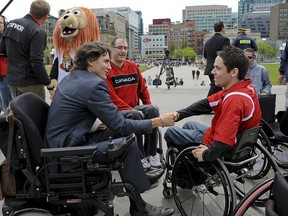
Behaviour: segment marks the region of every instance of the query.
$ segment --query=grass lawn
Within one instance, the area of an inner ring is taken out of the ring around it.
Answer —
[[[279,73],[278,68],[279,70],[280,63],[270,63],[268,64],[263,64],[263,65],[267,70],[269,74],[272,85],[277,85],[277,82],[279,78]]]

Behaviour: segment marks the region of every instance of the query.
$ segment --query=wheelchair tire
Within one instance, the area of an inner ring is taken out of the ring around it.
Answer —
[[[25,208],[27,209],[22,209],[18,211],[13,212],[11,215],[12,216],[54,216],[47,211],[47,210],[35,208]]]
[[[181,152],[177,157],[172,170],[172,189],[173,197],[180,213],[184,216],[191,215],[231,215],[236,202],[236,198],[234,188],[227,169],[220,160],[214,161],[213,163],[199,162],[194,158],[191,151],[197,147],[188,147]]]
[[[257,142],[254,149],[255,155],[257,151],[261,155],[249,166],[251,167],[247,169],[247,172],[239,173],[238,173],[235,178],[232,173],[231,175],[234,180],[234,186],[236,191],[236,195],[241,199],[254,187],[260,183],[274,176],[275,172],[280,170],[276,162],[270,153],[266,148],[266,146],[263,146],[262,143]],[[262,197],[256,200],[255,201],[255,205],[262,207],[265,205],[266,198]]]
[[[237,205],[234,210],[233,215],[238,216],[244,216],[242,215],[248,216],[261,215],[265,215],[265,209],[263,208],[258,208],[255,202],[256,200],[263,199],[268,199],[270,195],[271,185],[272,185],[274,181],[274,177],[272,177],[262,182],[258,185],[252,188],[240,201]],[[287,174],[283,174],[283,175],[288,182],[288,178]]]

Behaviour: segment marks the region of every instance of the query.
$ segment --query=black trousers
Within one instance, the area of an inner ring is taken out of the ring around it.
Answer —
[[[137,120],[147,119],[151,119],[157,117],[159,117],[159,108],[153,105],[140,105],[132,108],[134,108],[134,110],[123,110],[121,111],[125,117],[125,118]],[[145,134],[144,137],[144,145],[143,142],[143,135],[141,134],[136,134],[137,139],[138,143],[138,146],[144,157],[145,156],[152,155],[152,156],[156,155],[157,145],[157,128],[152,129],[152,134]],[[144,115],[144,119],[139,112],[141,110]]]

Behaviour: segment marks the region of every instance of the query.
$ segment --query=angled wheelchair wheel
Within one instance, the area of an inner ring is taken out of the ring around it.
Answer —
[[[272,177],[262,182],[250,190],[240,201],[235,208],[233,212],[233,215],[238,216],[243,216],[241,215],[250,216],[261,215],[265,215],[265,208],[259,208],[256,204],[255,206],[255,201],[260,200],[258,199],[263,199],[267,200],[269,197],[271,192],[271,187],[274,181],[274,177]],[[284,178],[288,181],[288,177],[287,174],[283,174]]]
[[[233,179],[236,192],[237,196],[241,199],[255,186],[269,178],[274,176],[275,172],[279,170],[279,167],[270,153],[262,144],[257,141],[253,149],[252,156],[256,159],[252,161],[243,168],[242,168],[236,172],[230,174]],[[255,204],[259,206],[264,206],[266,198],[262,196],[259,199],[255,200]]]
[[[277,163],[281,168],[288,169],[288,143],[274,143],[272,146],[273,156]]]
[[[185,216],[192,215],[230,215],[232,212],[236,202],[235,193],[231,179],[230,179],[228,171],[220,160],[210,163],[203,162],[199,163],[193,156],[191,152],[197,147],[188,147],[181,152],[177,157],[172,170],[172,191],[175,202],[181,214]]]

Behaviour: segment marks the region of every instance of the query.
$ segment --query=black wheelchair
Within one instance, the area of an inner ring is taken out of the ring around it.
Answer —
[[[256,185],[275,174],[279,169],[276,163],[266,147],[262,145],[261,137],[265,135],[260,126],[255,128],[249,129],[237,135],[237,142],[232,151],[227,153],[223,158],[219,158],[213,162],[199,162],[193,157],[192,152],[200,143],[190,143],[179,149],[172,147],[168,148],[166,154],[166,172],[163,183],[163,195],[166,197],[173,197],[181,215],[232,215],[233,210],[236,205],[237,200],[243,198],[248,191]],[[256,202],[258,206],[264,206],[264,200],[258,199]],[[176,157],[175,162],[172,160]]]
[[[279,124],[281,119],[286,111],[280,111],[275,114],[276,95],[272,94],[271,95],[267,95],[259,96],[259,101],[262,113],[262,115],[261,124],[264,131],[267,136],[270,143],[271,149],[271,153],[274,158],[279,166],[282,168],[287,169],[288,167],[288,136],[285,135],[281,132]]]
[[[54,215],[89,216],[95,215],[99,212],[103,212],[106,216],[110,216],[114,215],[113,199],[117,196],[120,197],[126,196],[134,200],[140,212],[144,212],[139,196],[133,185],[113,179],[111,172],[119,169],[122,165],[121,158],[125,153],[125,149],[135,141],[135,134],[126,137],[112,140],[108,140],[108,147],[105,153],[98,151],[97,146],[65,147],[66,148],[48,148],[44,145],[43,141],[49,105],[39,97],[32,93],[26,93],[15,98],[11,101],[10,108],[14,114],[14,129],[12,150],[11,171],[15,176],[16,182],[16,194],[5,197],[2,208],[2,212],[3,216],[14,215]],[[99,154],[106,154],[109,159],[109,163],[99,163],[95,160]],[[66,167],[68,171],[63,171],[58,167]],[[7,148],[2,146],[5,143],[0,144],[2,150]],[[0,119],[5,122],[5,117]]]

